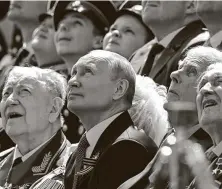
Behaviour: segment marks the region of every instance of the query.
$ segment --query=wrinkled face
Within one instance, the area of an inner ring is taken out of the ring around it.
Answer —
[[[186,57],[184,60],[179,66],[178,70],[175,71],[171,73],[171,83],[168,92],[167,97],[168,101],[181,101],[196,102],[196,89],[197,83],[196,83],[199,76],[206,68],[206,66],[201,66],[191,61],[186,61],[187,59]]]
[[[222,122],[222,102],[221,104],[222,96],[222,75],[221,66],[220,69],[214,69],[207,72],[206,73],[201,79],[199,83],[197,91],[198,91],[197,100],[197,105],[199,122],[204,126],[206,127],[208,124],[213,123]]]
[[[222,1],[203,1],[197,0],[197,13],[201,18],[203,18],[201,17],[206,18],[212,15],[217,15],[218,17],[219,18],[222,13],[221,14],[222,10]]]
[[[109,31],[104,38],[103,45],[103,49],[108,51],[115,52],[123,56],[128,59],[137,49],[141,47],[145,44],[147,39],[147,35],[148,35],[145,27],[141,24],[139,20],[133,16],[129,15],[123,15],[116,19],[115,23],[111,26]]]
[[[115,91],[115,81],[111,81],[111,75],[109,67],[107,63],[101,61],[96,63],[95,58],[86,58],[84,57],[79,59],[79,60],[73,67],[71,74],[71,78],[68,83],[68,94],[67,98],[68,104],[68,109],[73,112],[80,111],[101,111],[105,110],[111,106],[113,99],[113,95]]]
[[[92,50],[93,49],[93,45],[94,33],[93,34],[94,27],[93,23],[86,17],[79,13],[69,13],[61,20],[58,26],[58,29],[55,36],[55,41],[56,47],[58,54],[62,55],[73,54],[85,54]]]
[[[43,83],[37,80],[37,76],[25,73],[21,74],[22,73],[12,75],[12,73],[10,73],[8,81],[5,86],[3,92],[1,104],[1,112],[3,128],[5,129],[7,134],[12,137],[15,136],[26,135],[30,135],[33,133],[37,134],[38,133],[44,132],[45,129],[49,127],[49,114],[52,108],[52,96],[49,92],[45,87]]]
[[[53,20],[51,17],[47,17],[39,26],[38,29],[37,27],[33,33],[32,40],[32,45],[33,49],[40,50],[42,50],[46,52],[50,52],[54,55],[56,55],[56,50],[54,42],[54,38],[55,32],[53,25]]]
[[[149,26],[150,23],[154,23],[156,24],[159,22],[164,23],[162,22],[166,22],[168,23],[173,21],[179,19],[183,18],[185,14],[185,6],[186,2],[184,1],[157,1],[159,0],[154,1],[146,0],[142,0],[143,11],[142,12],[143,21]]]
[[[38,16],[43,13],[46,12],[47,5],[47,1],[23,1],[11,0],[9,9],[8,14],[9,19],[15,21],[19,21],[28,22],[32,21],[37,23],[38,21]]]

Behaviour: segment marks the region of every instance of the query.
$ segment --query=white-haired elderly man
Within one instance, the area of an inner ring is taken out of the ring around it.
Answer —
[[[1,108],[2,123],[6,132],[15,143],[15,147],[5,151],[0,154],[0,186],[7,188],[20,188],[18,187],[28,188],[37,180],[60,165],[62,157],[66,150],[70,144],[65,137],[61,130],[61,119],[60,112],[64,104],[66,93],[66,88],[67,84],[65,78],[61,75],[50,69],[42,69],[34,67],[14,67],[10,72],[5,84],[2,95]]]
[[[95,50],[84,56],[72,67],[71,78],[68,83],[68,108],[79,117],[86,131],[78,144],[77,151],[72,154],[66,166],[65,181],[65,188],[79,188],[116,189],[122,183],[131,177],[143,170],[147,163],[152,159],[156,152],[157,148],[153,141],[142,132],[138,131],[133,125],[133,123],[127,111],[131,107],[135,89],[135,83],[136,75],[130,63],[123,57],[115,53],[101,50]]]
[[[222,121],[222,108],[221,104],[222,96],[222,63],[218,63],[208,67],[207,71],[200,77],[199,83],[197,89],[197,93],[198,93],[196,101],[197,102],[198,118],[202,128],[209,134],[213,141],[213,145],[209,152],[206,156],[209,156],[211,160],[211,164],[210,166],[212,170],[212,175],[214,176],[216,188],[221,188],[222,184],[222,166],[221,162],[222,152],[222,131],[221,127]],[[190,188],[194,188],[194,185],[191,185]]]

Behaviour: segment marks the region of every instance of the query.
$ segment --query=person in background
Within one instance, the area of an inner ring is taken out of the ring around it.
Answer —
[[[115,21],[111,27],[110,27],[109,31],[105,36],[103,42],[103,49],[108,51],[115,52],[123,56],[128,59],[129,59],[134,52],[141,47],[154,38],[154,36],[151,30],[143,23],[141,15],[142,7],[141,5],[134,5],[133,7],[126,9],[122,9],[118,11],[118,15]]]
[[[222,50],[222,25],[220,21],[220,19],[222,15],[221,13],[222,9],[222,2],[220,1],[200,1],[198,0],[197,3],[197,9],[196,7],[197,14],[206,26],[210,34],[210,38],[206,42],[204,45],[213,47],[214,48],[218,48],[216,49]]]
[[[18,51],[17,55],[14,60],[11,61],[11,64],[16,65],[24,65],[26,64],[33,53],[33,51],[30,43],[32,38],[32,34],[33,32],[39,24],[38,18],[40,14],[46,12],[47,5],[47,1],[21,1],[11,0],[9,9],[8,14],[8,19],[10,20],[18,26],[21,31],[23,40],[23,44],[22,48]]]
[[[177,69],[179,60],[182,59],[184,54],[186,50],[199,45],[203,44],[209,37],[209,33],[204,30],[204,25],[199,19],[196,14],[196,7],[194,1],[155,1],[145,0],[141,2],[143,7],[142,16],[143,20],[146,25],[151,29],[155,36],[157,41],[153,41],[153,40],[140,49],[132,56],[130,60],[137,73],[151,77],[156,83],[164,85],[168,87],[171,81],[170,78],[170,74]]]
[[[116,16],[116,9],[114,5],[111,1],[60,1],[57,5],[54,15],[54,24],[56,32],[55,40],[56,48],[58,53],[66,63],[70,75],[73,66],[78,60],[78,59],[86,54],[92,50],[97,49],[102,49],[102,44],[103,38],[108,29],[113,22]]]
[[[67,83],[63,76],[50,69],[42,69],[35,67],[19,67],[15,66],[10,72],[3,90],[1,106],[2,125],[6,132],[16,145],[16,146],[0,153],[0,161],[1,165],[0,170],[0,186],[7,188],[21,187],[28,188],[36,181],[65,162],[60,162],[70,144],[61,130],[62,120],[60,113],[65,101]]]

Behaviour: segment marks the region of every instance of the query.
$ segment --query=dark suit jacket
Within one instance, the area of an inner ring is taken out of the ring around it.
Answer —
[[[0,152],[4,151],[14,146],[15,144],[13,142],[6,133],[5,130],[1,128],[0,131]]]
[[[146,74],[159,84],[160,84],[164,85],[168,87],[169,86],[171,81],[170,76],[170,74],[174,71],[178,69],[178,64],[179,60],[183,58],[184,53],[189,49],[196,46],[201,45],[203,45],[205,41],[209,38],[209,33],[204,29],[204,25],[199,20],[195,22],[189,24],[178,33],[170,43],[166,49],[164,49],[161,55],[156,61],[149,74]]]
[[[86,166],[81,172],[83,173],[81,178],[79,182],[79,189],[105,189],[116,189],[118,186],[129,178],[137,174],[142,171],[147,164],[154,156],[157,150],[155,143],[143,133],[137,130],[133,127],[133,123],[128,113],[129,112],[124,112],[113,121],[103,133],[99,139],[93,151],[91,158],[96,160],[95,166]],[[75,153],[73,153],[70,158],[68,162],[66,167],[65,180],[65,188],[70,189],[72,186],[74,175],[74,169]]]
[[[59,130],[53,138],[45,144],[32,155],[28,159],[12,168],[14,151],[14,148],[8,149],[10,150],[5,151],[0,154],[0,186],[4,186],[6,181],[14,187],[24,187],[24,189],[28,188],[36,181],[54,169],[58,167],[57,162],[63,155],[66,149],[70,144],[65,137],[63,133]]]

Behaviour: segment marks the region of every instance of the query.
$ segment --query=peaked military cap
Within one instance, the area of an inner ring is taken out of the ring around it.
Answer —
[[[127,4],[132,1],[126,1],[119,9],[117,13],[117,17],[115,18],[117,18],[123,15],[129,15],[133,16],[138,19],[139,22],[146,28],[148,33],[150,33],[154,36],[152,31],[146,26],[142,19],[142,9],[143,9],[140,1],[137,2],[137,1],[130,7],[131,6]]]
[[[96,27],[101,31],[105,33],[113,22],[115,21],[117,11],[114,4],[110,1],[59,1],[55,9],[54,16],[54,24],[56,31],[60,21],[63,19],[64,15],[71,11],[72,12],[77,12],[82,14],[91,20]]]
[[[47,17],[53,17],[56,6],[59,1],[60,0],[54,0],[56,1],[50,0],[48,0],[47,7],[47,12],[40,15],[39,17],[39,21],[40,23],[44,21]]]

